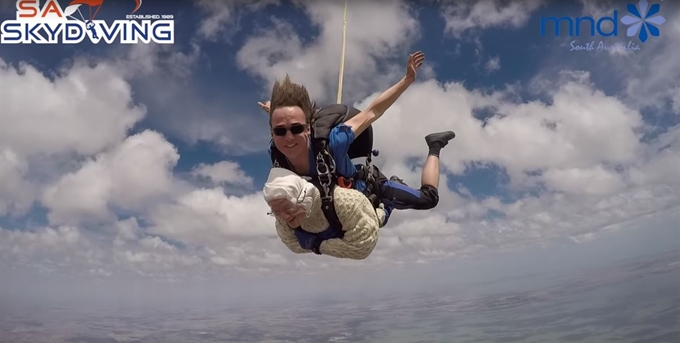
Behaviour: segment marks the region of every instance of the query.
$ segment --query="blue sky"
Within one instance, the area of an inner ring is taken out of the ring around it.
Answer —
[[[347,273],[414,268],[411,263],[452,263],[461,257],[541,244],[584,244],[598,238],[600,229],[652,213],[677,210],[680,132],[680,68],[672,61],[679,51],[679,6],[662,3],[660,14],[666,18],[659,37],[653,37],[638,50],[628,54],[568,51],[569,41],[628,42],[624,37],[540,37],[541,16],[609,15],[614,7],[624,14],[626,3],[581,1],[471,2],[350,2],[344,102],[361,108],[401,77],[408,53],[422,49],[428,59],[416,82],[376,125],[377,164],[388,174],[397,174],[416,187],[426,149],[423,136],[446,127],[459,135],[442,153],[443,181],[441,204],[433,211],[400,211],[382,232],[380,242],[370,260],[358,263],[290,253],[279,241],[259,191],[269,171],[267,118],[256,102],[265,100],[274,80],[287,74],[306,85],[320,103],[334,102],[339,62],[342,5],[329,2],[300,2],[296,8],[285,2],[206,1],[156,2],[145,1],[139,13],[175,15],[175,45],[4,45],[0,48],[1,70],[0,120],[10,124],[0,131],[0,163],[0,226],[2,238],[0,260],[4,267],[29,266],[28,271],[53,270],[88,278],[172,280],[296,272],[342,270]],[[97,19],[112,20],[128,13],[131,2],[106,2]],[[0,3],[2,21],[14,17],[14,6]],[[22,74],[13,69],[24,62],[36,72]]]
[[[513,31],[499,29],[489,30],[473,38],[485,42],[483,52],[477,54],[478,46],[473,42],[455,39],[444,34],[445,21],[436,6],[422,4],[417,7],[414,2],[412,10],[422,25],[420,38],[411,44],[411,50],[424,50],[440,81],[456,80],[464,82],[469,88],[494,89],[509,83],[527,83],[540,67],[540,55],[534,52],[550,48],[550,40],[537,39],[535,24]],[[216,103],[215,98],[225,97],[239,101],[230,102],[230,110],[236,109],[247,115],[258,116],[261,112],[255,104],[266,96],[262,82],[251,77],[236,66],[233,53],[271,16],[282,17],[294,23],[303,40],[311,41],[318,32],[300,8],[292,8],[288,5],[277,6],[268,6],[259,11],[242,14],[237,22],[227,26],[238,26],[227,41],[202,45],[202,55],[193,67],[191,79],[192,92],[199,94],[207,103]],[[187,142],[179,137],[167,137],[177,148],[181,157],[175,170],[180,173],[188,171],[198,163],[214,163],[226,158],[238,162],[249,175],[253,176],[256,184],[262,184],[268,175],[266,145],[256,148],[261,151],[246,156],[225,154],[211,146],[210,142]],[[46,72],[61,68],[63,64],[75,54],[97,55],[106,54],[116,48],[104,45],[82,44],[75,47],[62,45],[52,46],[8,46],[2,58],[9,63],[30,62]],[[145,13],[171,13],[175,15],[176,49],[188,53],[191,49],[189,32],[196,30],[198,14],[189,0],[172,6],[149,2],[144,4]],[[502,172],[495,165],[488,168],[475,168],[467,175],[454,177],[452,181],[464,183],[475,196],[486,196],[501,192]],[[490,56],[495,56],[503,54],[504,64],[513,65],[511,69],[503,69],[490,75],[484,72],[484,64]],[[99,18],[112,20],[122,13],[122,4],[107,4],[106,11],[100,12]],[[141,121],[132,131],[141,131],[159,126],[153,122]],[[149,112],[158,112],[157,117],[162,121],[162,108],[149,107]],[[142,81],[134,92],[146,93]],[[558,12],[565,13],[565,6],[561,5]],[[142,97],[134,100],[146,104]]]

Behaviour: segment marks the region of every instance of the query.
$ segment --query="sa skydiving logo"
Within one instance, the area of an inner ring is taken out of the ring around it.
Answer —
[[[73,44],[80,43],[87,37],[92,43],[97,44],[103,41],[108,44],[116,42],[123,44],[133,44],[154,42],[160,44],[174,44],[174,24],[173,15],[143,15],[135,14],[142,5],[142,0],[119,0],[118,5],[123,1],[129,1],[131,10],[124,20],[115,20],[109,23],[103,20],[95,19],[105,0],[71,0],[66,8],[62,8],[57,0],[47,0],[42,6],[39,0],[18,0],[16,4],[17,12],[16,19],[3,21],[0,27],[0,44]]]

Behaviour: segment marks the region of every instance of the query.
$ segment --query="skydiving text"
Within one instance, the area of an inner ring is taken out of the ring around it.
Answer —
[[[83,42],[86,38],[95,45],[102,41],[108,44],[116,42],[123,44],[153,43],[164,44],[174,44],[174,22],[172,15],[143,15],[149,18],[163,18],[159,20],[132,20],[126,19],[110,21],[81,19],[76,18],[76,14],[81,14],[80,5],[70,5],[64,11],[56,0],[49,0],[41,7],[37,0],[18,0],[17,5],[17,16],[15,20],[5,20],[0,26],[0,44],[75,44]]]
[[[92,43],[98,43],[102,40],[108,44],[118,41],[122,44],[133,44],[154,42],[160,44],[174,44],[174,20],[162,20],[152,21],[148,20],[140,21],[116,20],[110,25],[103,21],[97,20],[93,22],[95,30],[95,34],[89,24],[76,21],[71,21],[60,23],[41,23],[14,21],[3,21],[0,33],[2,44],[74,44],[82,42],[87,36]]]

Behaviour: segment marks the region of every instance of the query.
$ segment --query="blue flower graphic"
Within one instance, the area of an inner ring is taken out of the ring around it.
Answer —
[[[637,7],[633,4],[628,4],[627,7],[628,12],[634,16],[626,15],[620,19],[624,25],[630,26],[627,30],[627,36],[631,37],[639,33],[639,39],[644,43],[648,38],[647,30],[652,36],[659,37],[659,29],[654,25],[660,25],[665,22],[665,18],[660,15],[656,15],[659,11],[661,5],[657,4],[652,5],[647,12],[648,1],[644,0],[640,0]]]

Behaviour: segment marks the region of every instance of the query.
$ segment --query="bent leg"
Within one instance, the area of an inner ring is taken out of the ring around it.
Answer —
[[[443,131],[445,132],[432,133],[426,136],[425,140],[429,148],[428,155],[421,177],[421,185],[420,189],[416,189],[409,187],[405,184],[397,177],[392,177],[388,180],[379,183],[380,198],[381,202],[388,206],[398,209],[411,209],[424,210],[431,209],[437,206],[439,199],[438,189],[440,176],[439,156],[441,149],[447,145],[455,136],[454,131]]]
[[[380,197],[380,202],[386,206],[396,209],[408,209],[425,210],[434,208],[438,204],[439,196],[437,188],[430,185],[424,185],[419,189],[415,189],[407,186],[399,182],[390,180],[386,180],[378,184]]]
[[[440,178],[440,168],[439,157],[441,149],[447,145],[448,145],[449,141],[456,137],[454,131],[443,131],[445,132],[432,133],[426,136],[425,139],[429,149],[427,159],[422,171],[421,182],[423,186],[428,185],[438,189]]]
[[[437,156],[429,155],[423,168],[421,179],[421,185],[428,185],[438,189],[440,178],[440,172],[439,159]]]

